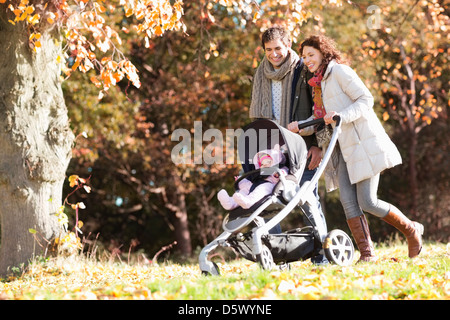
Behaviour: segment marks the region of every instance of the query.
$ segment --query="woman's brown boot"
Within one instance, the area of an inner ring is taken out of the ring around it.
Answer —
[[[375,262],[377,259],[375,253],[373,244],[371,240],[370,233],[367,220],[366,221],[365,214],[357,217],[346,220],[351,231],[361,255],[359,261],[356,263],[363,262]]]
[[[413,221],[409,219],[395,207],[391,207],[391,209],[388,213],[382,220],[390,224],[404,234],[407,239],[408,243],[408,249],[409,257],[412,258],[416,256],[421,252],[422,246],[422,236],[424,229],[423,225],[417,222]]]

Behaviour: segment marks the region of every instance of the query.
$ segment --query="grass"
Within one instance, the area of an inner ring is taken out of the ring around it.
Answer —
[[[40,299],[49,300],[120,299],[174,299],[178,300],[269,299],[344,299],[348,300],[399,299],[417,299],[450,300],[450,245],[435,243],[424,244],[424,250],[418,258],[412,259],[407,258],[407,247],[403,244],[396,244],[392,246],[382,245],[375,248],[379,259],[376,263],[366,263],[343,267],[334,265],[316,266],[307,261],[292,263],[290,271],[262,271],[257,264],[243,259],[236,259],[225,262],[217,262],[222,276],[202,276],[197,264],[180,264],[167,262],[159,265],[139,263],[131,264],[123,262],[97,261],[78,255],[67,258],[59,257],[34,262],[21,276],[0,280],[0,299],[15,300],[31,300]]]

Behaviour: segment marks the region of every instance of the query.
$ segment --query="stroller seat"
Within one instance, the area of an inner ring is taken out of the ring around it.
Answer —
[[[246,209],[241,207],[238,207],[229,211],[229,221],[234,220],[237,218],[249,216],[263,203],[273,196],[273,195],[277,195],[277,201],[275,202],[263,211],[260,216],[265,216],[269,215],[275,211],[280,210],[289,200],[284,198],[283,194],[284,188],[296,186],[298,184],[298,180],[296,176],[289,173],[284,179],[293,183],[287,185],[283,185],[282,181],[278,182],[271,193],[265,196],[250,207]]]
[[[269,194],[265,196],[261,199],[262,200],[257,201],[254,205],[249,208],[246,209],[241,207],[238,207],[234,209],[229,211],[229,221],[232,221],[238,218],[247,217],[251,215],[259,206],[273,196],[271,195],[273,194]],[[268,213],[266,209],[261,216],[263,217],[264,213]]]
[[[223,222],[223,228],[228,231],[232,232],[248,225],[251,224],[254,219],[259,218],[270,218],[277,214],[281,210],[283,209],[290,199],[287,199],[288,195],[297,191],[297,178],[293,175],[289,174],[277,183],[270,194],[265,196],[250,207],[246,209],[241,207],[238,207],[229,211]]]

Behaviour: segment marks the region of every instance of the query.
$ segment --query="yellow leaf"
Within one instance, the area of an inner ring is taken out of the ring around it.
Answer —
[[[38,15],[40,14],[35,14],[32,18],[30,15],[27,19],[28,22],[32,24],[36,24],[39,23],[40,16]]]
[[[389,119],[389,115],[387,111],[386,110],[383,114],[383,121],[387,121]]]
[[[69,177],[70,187],[75,187],[73,186],[78,185],[78,180],[79,176],[77,175],[72,175]]]
[[[28,6],[25,11],[27,14],[30,14],[34,12],[34,7],[32,6]]]

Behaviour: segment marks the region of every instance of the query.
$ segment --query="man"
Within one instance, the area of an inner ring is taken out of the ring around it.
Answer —
[[[262,61],[256,71],[253,81],[252,101],[250,107],[250,118],[264,118],[274,120],[282,126],[286,128],[289,122],[290,104],[291,106],[292,83],[294,74],[293,71],[296,67],[300,59],[298,55],[291,49],[291,39],[287,30],[280,27],[272,27],[265,31],[262,36],[262,45],[265,55]]]
[[[312,100],[311,91],[306,78],[311,76],[304,67],[303,60],[291,49],[292,43],[289,32],[283,27],[275,26],[266,30],[262,36],[262,45],[265,55],[256,71],[253,81],[252,99],[249,112],[250,118],[261,118],[270,119],[287,128],[290,123],[308,118],[312,113]],[[322,151],[317,146],[315,135],[307,136],[305,140],[308,150],[308,161],[300,183],[311,180],[322,159]],[[327,230],[326,222],[321,207],[316,187],[314,191],[316,202],[310,205],[319,210],[320,221],[315,221],[316,224]],[[322,264],[329,263],[323,255],[319,255],[311,259],[313,263]],[[302,207],[308,217],[312,220],[311,207],[307,204]],[[309,221],[304,217],[304,222],[309,225]]]

